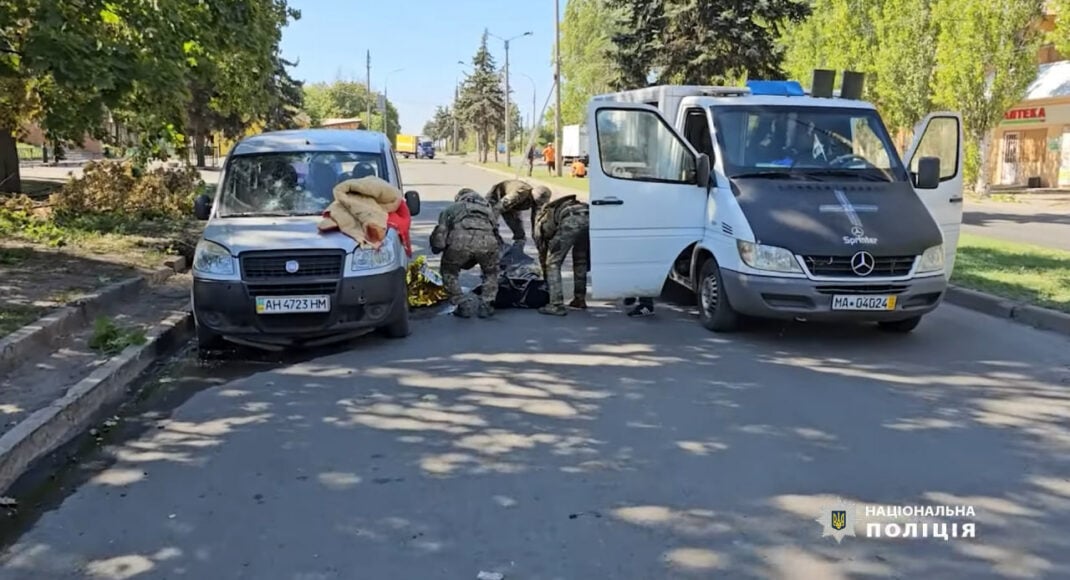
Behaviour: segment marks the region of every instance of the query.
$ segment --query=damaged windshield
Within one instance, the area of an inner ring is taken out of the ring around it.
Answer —
[[[244,155],[234,157],[228,163],[224,180],[219,212],[220,217],[320,215],[333,200],[333,187],[348,179],[376,176],[388,180],[382,155],[374,153],[329,152],[294,152]]]
[[[889,137],[876,111],[863,109],[847,109],[823,107],[743,106],[728,106],[713,108],[718,143],[722,152],[725,172],[730,177],[783,174],[787,172],[799,176],[850,178],[887,181],[902,181],[908,179]]]

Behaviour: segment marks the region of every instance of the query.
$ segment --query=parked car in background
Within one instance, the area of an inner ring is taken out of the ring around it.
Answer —
[[[435,148],[433,142],[430,140],[424,139],[419,142],[417,158],[434,159],[435,155]]]

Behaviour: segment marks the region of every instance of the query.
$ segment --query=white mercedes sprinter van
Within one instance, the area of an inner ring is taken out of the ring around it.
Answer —
[[[660,295],[666,284],[679,285],[696,295],[702,324],[715,332],[737,329],[742,315],[783,319],[869,321],[893,332],[908,332],[941,303],[953,267],[962,214],[963,185],[961,116],[953,113],[932,113],[920,123],[905,156],[901,158],[874,105],[846,95],[808,95],[797,81],[747,83],[749,87],[661,86],[596,97],[590,102],[587,117],[590,155],[591,253],[592,295],[597,299]]]

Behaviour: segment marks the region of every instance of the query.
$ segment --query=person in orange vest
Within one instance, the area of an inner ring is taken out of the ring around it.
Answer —
[[[586,165],[583,159],[577,158],[572,165],[572,177],[581,178],[586,177],[587,171]]]
[[[554,172],[556,168],[556,152],[553,143],[549,143],[545,149],[544,147],[543,154],[544,160],[547,165],[548,169],[550,173]]]

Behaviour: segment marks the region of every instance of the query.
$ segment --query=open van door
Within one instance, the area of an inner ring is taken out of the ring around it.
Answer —
[[[949,279],[953,270],[963,214],[963,195],[964,187],[963,164],[963,134],[961,116],[951,112],[940,112],[927,115],[915,128],[913,141],[905,157],[912,176],[917,176],[921,157],[936,157],[940,159],[940,177],[938,186],[933,189],[918,188],[915,180],[915,190],[941,229],[944,238],[945,260],[945,273]]]
[[[647,105],[606,101],[591,101],[587,114],[590,167],[591,292],[594,299],[612,299],[635,296],[658,296],[677,256],[690,245],[703,237],[710,173],[709,159],[696,151],[665,121],[656,108]]]

